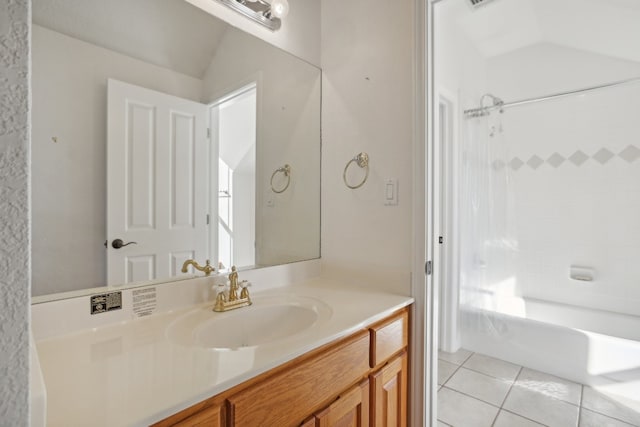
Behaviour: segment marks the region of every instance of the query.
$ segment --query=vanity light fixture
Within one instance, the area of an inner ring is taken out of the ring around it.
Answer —
[[[281,26],[281,19],[287,15],[289,10],[289,5],[287,0],[215,0],[219,3],[223,4],[237,12],[262,25],[273,31],[278,30]]]

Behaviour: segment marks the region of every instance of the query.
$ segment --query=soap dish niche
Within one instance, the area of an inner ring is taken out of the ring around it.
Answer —
[[[593,282],[596,278],[596,274],[595,269],[589,267],[575,266],[570,266],[569,272],[569,276],[571,280],[582,282]]]

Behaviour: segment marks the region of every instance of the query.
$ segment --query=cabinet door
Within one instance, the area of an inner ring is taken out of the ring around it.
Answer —
[[[324,410],[316,414],[316,427],[365,427],[369,426],[369,381],[366,380],[359,385],[342,394],[337,400]]]
[[[371,375],[372,401],[371,416],[372,426],[379,427],[406,427],[407,423],[407,394],[408,390],[407,379],[407,353],[403,352],[377,372]]]

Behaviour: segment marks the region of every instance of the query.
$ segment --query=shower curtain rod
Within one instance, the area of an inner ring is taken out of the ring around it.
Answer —
[[[577,94],[594,91],[607,88],[633,83],[640,82],[640,77],[628,79],[590,87],[564,92],[557,93],[545,96],[534,98],[528,98],[522,100],[488,106],[464,110],[464,115],[469,116],[476,117],[493,110],[497,109],[501,110],[505,108],[523,105],[553,99],[561,98]]]

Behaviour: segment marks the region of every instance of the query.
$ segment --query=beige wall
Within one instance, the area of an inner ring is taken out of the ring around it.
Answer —
[[[323,275],[351,277],[353,282],[409,295],[412,246],[413,104],[413,2],[409,0],[384,1],[380,0],[356,1],[322,0],[322,33],[323,103],[322,230]],[[366,184],[358,190],[349,190],[343,182],[342,174],[346,163],[362,150],[370,155],[370,175]],[[390,178],[399,179],[399,206],[385,206],[383,202],[384,180]]]

